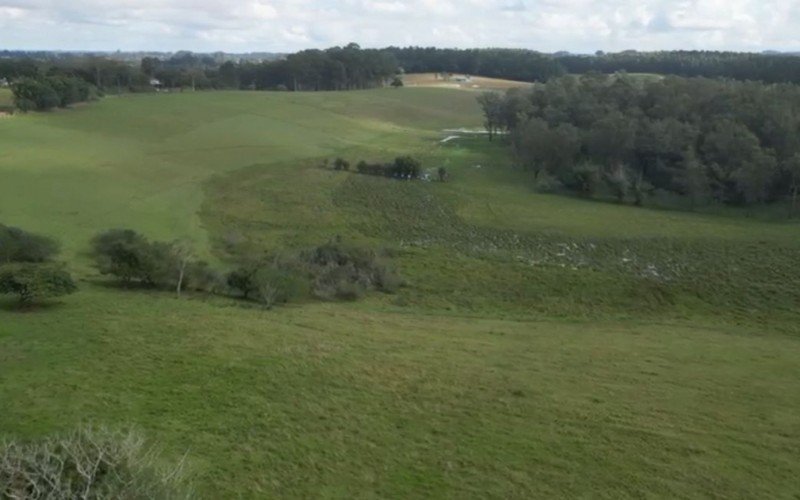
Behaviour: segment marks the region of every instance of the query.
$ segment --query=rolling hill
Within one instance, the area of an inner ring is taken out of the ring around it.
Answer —
[[[787,497],[797,492],[800,419],[798,308],[800,301],[800,228],[797,223],[631,207],[535,193],[525,175],[514,169],[504,147],[476,137],[440,143],[446,129],[482,125],[474,93],[443,88],[407,88],[333,93],[203,92],[111,97],[77,109],[0,119],[0,221],[59,238],[70,266],[80,278],[80,292],[48,307],[22,313],[0,300],[0,435],[33,438],[86,423],[137,427],[173,461],[184,455],[198,495],[206,498],[316,496],[519,498],[546,497]],[[222,297],[194,296],[178,301],[172,294],[118,289],[97,274],[86,254],[89,239],[100,230],[127,226],[155,239],[191,238],[199,254],[222,267],[238,257],[227,243],[240,240],[261,251],[307,247],[337,237],[387,249],[406,284],[396,295],[377,294],[355,303],[306,302],[265,311]],[[321,168],[324,158],[383,161],[411,153],[431,172],[443,165],[451,175],[447,183],[398,181]]]

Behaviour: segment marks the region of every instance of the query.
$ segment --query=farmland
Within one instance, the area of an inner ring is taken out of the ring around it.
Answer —
[[[172,460],[187,456],[189,474],[199,497],[518,497],[544,496],[789,497],[797,494],[800,418],[798,308],[800,301],[800,227],[794,221],[727,212],[693,213],[642,208],[535,193],[525,175],[514,169],[505,147],[476,137],[441,143],[443,129],[482,125],[474,93],[440,88],[403,88],[333,93],[242,92],[182,93],[111,97],[72,110],[16,116],[0,121],[0,221],[58,238],[82,289],[59,303],[26,313],[13,310],[11,299],[0,304],[0,435],[34,438],[89,422],[138,428]],[[259,250],[306,247],[337,237],[387,249],[406,284],[396,295],[377,294],[355,303],[307,302],[264,311],[224,297],[192,296],[179,301],[169,293],[128,291],[108,286],[86,256],[89,239],[100,230],[127,226],[156,239],[189,238],[203,257],[223,267],[236,256],[227,243],[240,240]],[[405,182],[322,168],[324,158],[381,161],[412,153],[428,169],[447,167],[449,182]]]

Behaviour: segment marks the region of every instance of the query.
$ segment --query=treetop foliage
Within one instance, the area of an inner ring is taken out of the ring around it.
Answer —
[[[597,176],[605,181],[619,199],[624,199],[622,192],[633,195],[638,204],[647,191],[658,189],[691,197],[693,201],[709,198],[725,203],[749,204],[775,201],[789,197],[796,200],[800,175],[800,86],[674,77],[645,80],[621,74],[609,76],[592,74],[581,76],[564,76],[528,90],[517,90],[480,98],[488,127],[509,130],[517,162],[537,177],[541,174],[554,177],[566,187],[588,195]]]

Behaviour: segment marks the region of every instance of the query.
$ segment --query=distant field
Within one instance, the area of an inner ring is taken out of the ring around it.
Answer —
[[[525,82],[482,77],[478,76],[454,75],[448,78],[444,78],[434,73],[423,73],[419,74],[408,74],[403,76],[404,85],[411,87],[429,87],[468,90],[506,90],[512,88],[522,88],[531,86],[532,84]]]
[[[185,455],[199,498],[367,497],[550,498],[556,497],[789,498],[798,494],[800,431],[800,266],[800,224],[788,220],[769,222],[721,209],[714,215],[641,208],[534,193],[525,173],[515,170],[504,145],[473,137],[441,143],[445,129],[482,126],[475,93],[441,88],[407,88],[335,93],[200,92],[112,97],[75,109],[0,120],[0,221],[58,237],[82,290],[50,307],[21,314],[0,298],[0,436],[36,437],[87,423],[137,427],[173,461]],[[304,303],[263,311],[226,298],[194,296],[178,301],[169,293],[127,291],[106,286],[85,255],[92,234],[111,227],[130,227],[158,239],[191,238],[200,254],[222,267],[234,257],[226,243],[243,240],[259,251],[304,247],[336,237],[389,249],[406,286],[394,295],[375,295],[357,303]],[[323,158],[386,161],[404,153],[421,158],[425,169],[448,168],[448,183],[396,181],[321,168]]]

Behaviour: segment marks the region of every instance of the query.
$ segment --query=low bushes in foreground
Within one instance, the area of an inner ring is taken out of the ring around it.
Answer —
[[[28,442],[12,440],[0,443],[0,498],[9,499],[167,499],[190,498],[183,479],[183,462],[172,468],[165,468],[159,465],[159,457],[155,450],[146,446],[143,438],[134,432],[111,431],[106,429],[83,428],[66,435],[50,437],[39,441]]]

